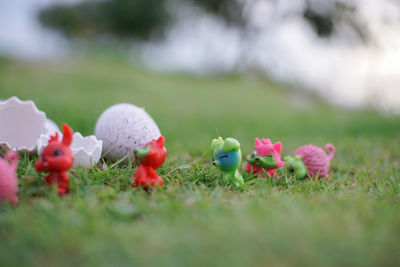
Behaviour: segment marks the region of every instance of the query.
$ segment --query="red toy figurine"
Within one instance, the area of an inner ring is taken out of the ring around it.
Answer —
[[[135,149],[134,151],[136,162],[139,165],[136,171],[135,177],[135,181],[133,187],[143,186],[145,188],[157,186],[162,186],[163,182],[160,176],[154,171],[161,166],[164,162],[166,158],[166,149],[164,146],[165,142],[165,138],[161,135],[157,140],[153,139],[152,141],[148,143],[141,149]]]
[[[59,195],[63,195],[69,192],[68,184],[69,180],[67,170],[71,168],[73,164],[74,158],[73,154],[69,146],[71,145],[72,141],[72,137],[73,133],[71,128],[67,124],[63,124],[63,137],[61,143],[58,139],[58,133],[50,138],[48,145],[44,148],[40,158],[36,163],[36,170],[40,172],[42,171],[51,173],[45,178],[48,185],[56,183],[58,184],[58,191]]]

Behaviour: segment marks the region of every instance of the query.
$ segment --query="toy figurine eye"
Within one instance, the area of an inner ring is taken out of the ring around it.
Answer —
[[[230,157],[226,154],[222,154],[219,158],[219,159],[228,158]]]
[[[253,151],[251,155],[253,157],[257,156],[257,151]]]
[[[272,155],[270,154],[265,157],[272,158]]]
[[[57,157],[61,155],[62,153],[60,149],[55,149],[53,153],[54,156]]]

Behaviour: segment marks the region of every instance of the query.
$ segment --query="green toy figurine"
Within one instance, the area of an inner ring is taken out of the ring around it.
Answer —
[[[213,139],[211,144],[212,156],[213,165],[214,165],[223,172],[223,178],[225,182],[229,184],[233,184],[235,187],[239,188],[244,186],[244,182],[243,178],[237,169],[240,167],[242,158],[240,147],[240,143],[236,139],[232,138],[226,138],[224,141],[222,137],[218,137],[217,139]]]
[[[307,174],[307,170],[305,165],[301,159],[302,158],[298,155],[293,157],[291,156],[286,156],[284,159],[286,163],[285,165],[285,169],[289,172],[288,173],[293,175],[298,178],[304,178]]]

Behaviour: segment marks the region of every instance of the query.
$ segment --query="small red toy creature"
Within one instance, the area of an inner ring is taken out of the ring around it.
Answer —
[[[154,171],[161,166],[164,162],[166,158],[166,149],[164,146],[165,142],[165,138],[161,135],[157,140],[153,139],[152,141],[148,143],[141,149],[135,149],[134,152],[136,161],[139,166],[136,171],[135,177],[135,181],[133,187],[143,186],[144,188],[162,186],[163,182],[160,176]]]
[[[71,145],[72,141],[72,137],[73,133],[71,128],[67,124],[63,124],[63,137],[61,143],[58,139],[58,133],[50,138],[49,143],[43,150],[40,159],[36,163],[36,170],[40,172],[44,171],[50,173],[45,179],[48,185],[56,183],[58,184],[58,191],[59,195],[63,195],[69,192],[68,184],[69,180],[67,170],[71,168],[73,164],[74,158],[73,154],[69,146]]]

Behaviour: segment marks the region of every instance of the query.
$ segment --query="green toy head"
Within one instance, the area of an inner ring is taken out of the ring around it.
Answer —
[[[231,138],[227,138],[223,141],[222,137],[217,137],[219,138],[213,140],[211,144],[212,156],[213,164],[218,168],[224,171],[233,171],[239,168],[242,159],[240,147],[240,143],[235,139]]]
[[[302,160],[300,156],[296,155],[298,156],[291,157],[293,156],[288,156],[284,158],[285,163],[284,167],[287,172],[289,175],[293,175],[298,178],[304,178],[307,174],[307,170],[305,165]]]
[[[261,167],[262,168],[269,169],[276,168],[278,165],[274,157],[274,155],[270,154],[266,155],[265,157],[257,155],[256,151],[255,150],[247,159],[247,160],[250,164]]]

